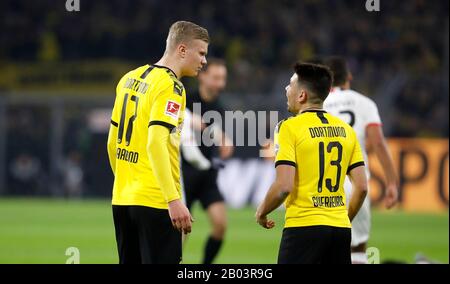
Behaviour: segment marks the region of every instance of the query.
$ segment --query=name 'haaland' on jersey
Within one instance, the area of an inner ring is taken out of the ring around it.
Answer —
[[[139,157],[139,153],[137,152],[129,151],[125,149],[121,148],[117,148],[117,159],[125,161],[136,164],[138,161]]]
[[[120,149],[118,146],[116,155],[117,159],[125,161],[130,163],[134,163],[134,164],[138,163],[139,157],[139,153],[137,152],[131,151],[121,148]],[[184,120],[183,122],[181,122],[179,126],[175,127],[171,132],[169,138],[170,143],[175,144],[179,144],[178,139],[175,137],[179,137],[181,134],[182,129],[184,124]]]

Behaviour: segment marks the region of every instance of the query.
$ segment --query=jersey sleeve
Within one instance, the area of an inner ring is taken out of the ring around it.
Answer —
[[[151,106],[149,126],[154,125],[161,125],[171,129],[179,126],[180,120],[179,118],[184,110],[185,106],[184,95],[183,97],[184,88],[180,83],[173,81],[171,83],[166,85],[162,90],[155,98]]]
[[[275,160],[275,167],[282,165],[288,165],[292,166],[297,167],[295,153],[295,137],[291,132],[288,126],[285,122],[282,121],[276,126],[275,131],[274,139],[275,145],[275,151],[276,155]]]
[[[167,203],[172,201],[176,199],[180,199],[180,195],[176,188],[173,176],[172,175],[170,160],[170,156],[169,151],[167,145],[169,143],[169,138],[170,132],[166,128],[159,126],[154,126],[149,129],[148,138],[148,148],[149,161],[152,167],[153,172],[161,190],[163,194],[164,198]]]
[[[382,124],[378,109],[376,103],[371,100],[367,98],[366,99],[363,115],[364,113],[366,127],[370,125],[380,125]]]
[[[364,166],[365,165],[361,147],[356,136],[356,132],[355,134],[353,130],[353,135],[355,142],[353,148],[353,149],[350,160],[349,161],[349,165],[347,171],[347,175],[353,169],[360,166]]]

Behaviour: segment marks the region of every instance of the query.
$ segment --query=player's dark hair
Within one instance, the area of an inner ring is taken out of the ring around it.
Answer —
[[[312,103],[321,103],[325,100],[329,93],[331,88],[333,79],[331,72],[328,67],[321,65],[314,64],[308,63],[295,63],[294,69],[298,77],[299,84],[307,88],[313,95],[307,98]]]
[[[332,57],[328,57],[325,61],[325,65],[327,65],[330,69],[333,75],[333,86],[341,86],[345,84],[348,79],[349,70],[348,67],[346,60],[342,57],[338,56],[330,56]]]

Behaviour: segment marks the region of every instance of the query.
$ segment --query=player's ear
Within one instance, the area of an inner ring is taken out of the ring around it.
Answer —
[[[183,43],[182,43],[178,45],[177,50],[179,55],[183,58],[185,58],[186,54],[187,46]]]
[[[303,104],[307,102],[308,96],[307,92],[303,89],[301,89],[297,98],[299,103]]]

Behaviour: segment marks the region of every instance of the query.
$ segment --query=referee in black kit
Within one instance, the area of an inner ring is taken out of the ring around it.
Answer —
[[[208,159],[213,166],[206,170],[197,169],[183,158],[182,167],[183,180],[187,206],[190,209],[196,200],[200,201],[203,208],[207,213],[212,226],[212,230],[204,248],[203,264],[211,264],[218,253],[222,245],[227,226],[226,209],[223,197],[219,191],[217,183],[218,170],[219,166],[213,160],[218,156],[222,161],[232,156],[234,150],[230,143],[224,141],[228,141],[222,130],[217,127],[214,135],[220,136],[219,147],[204,145],[203,140],[200,144],[199,147],[204,157]],[[187,97],[186,106],[194,115],[200,115],[200,113],[195,113],[194,110],[201,108],[201,115],[209,111],[215,111],[220,113],[223,118],[224,111],[217,101],[219,94],[226,87],[227,69],[224,60],[210,58],[206,66],[201,72],[198,77],[199,83],[198,91],[190,93]],[[206,127],[210,128],[208,124],[202,122],[202,130]],[[196,130],[196,134],[204,135]]]

